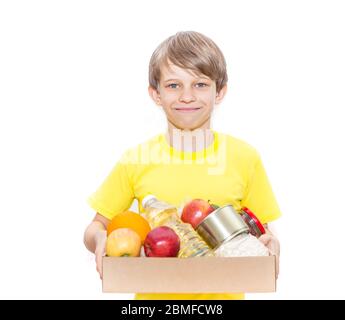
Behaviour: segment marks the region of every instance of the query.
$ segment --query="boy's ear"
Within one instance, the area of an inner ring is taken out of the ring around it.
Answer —
[[[221,90],[218,90],[220,91],[216,94],[215,103],[215,104],[219,104],[222,101],[226,94],[227,90],[227,84],[225,84]]]
[[[161,105],[160,95],[158,91],[154,88],[150,86],[149,85],[148,90],[149,94],[152,99],[157,105]]]

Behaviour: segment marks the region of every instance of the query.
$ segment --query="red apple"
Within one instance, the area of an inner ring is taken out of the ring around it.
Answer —
[[[182,213],[181,218],[183,222],[189,223],[193,226],[194,230],[202,220],[213,211],[218,207],[214,205],[213,205],[206,201],[201,199],[194,199],[185,205]]]
[[[144,252],[147,257],[176,257],[180,249],[180,240],[178,236],[172,228],[165,226],[160,226],[162,227],[157,227],[151,230],[147,235],[144,242]]]

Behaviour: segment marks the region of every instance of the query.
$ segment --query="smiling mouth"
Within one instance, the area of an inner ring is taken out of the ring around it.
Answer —
[[[188,112],[186,113],[190,112],[194,112],[202,108],[200,107],[196,108],[175,108],[174,110],[181,112]]]

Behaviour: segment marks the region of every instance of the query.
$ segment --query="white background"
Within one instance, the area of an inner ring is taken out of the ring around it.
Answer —
[[[284,216],[276,224],[282,249],[281,270],[277,294],[248,294],[247,299],[317,299],[344,298],[344,215],[343,202],[344,164],[345,52],[344,34],[345,26],[345,7],[343,1],[263,1],[205,1],[199,0],[152,1],[13,1],[0,1],[0,134],[1,140],[0,199],[0,298],[65,298],[126,299],[134,295],[102,294],[92,255],[85,248],[82,241],[84,230],[94,215],[85,200],[103,180],[124,150],[166,129],[165,118],[160,109],[151,102],[147,93],[148,63],[153,50],[167,37],[181,30],[196,30],[212,38],[222,50],[228,63],[229,89],[227,97],[214,113],[213,128],[236,136],[255,146],[260,152]]]

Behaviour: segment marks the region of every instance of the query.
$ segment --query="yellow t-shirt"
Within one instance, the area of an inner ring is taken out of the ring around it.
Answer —
[[[139,212],[143,212],[142,199],[148,194],[153,194],[159,199],[174,205],[181,209],[187,201],[197,198],[208,200],[220,207],[230,203],[238,210],[242,207],[247,207],[256,214],[262,223],[266,223],[278,218],[281,214],[259,154],[252,146],[230,135],[213,131],[214,135],[213,143],[208,147],[196,152],[184,152],[178,151],[169,145],[164,134],[160,134],[141,144],[125,152],[103,183],[88,199],[90,206],[97,212],[109,219],[129,208],[135,198],[139,201]],[[243,299],[245,294],[226,294],[222,293],[194,294],[173,294],[150,293],[146,294],[137,294],[135,299],[163,299],[167,300],[180,299]]]

